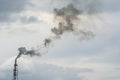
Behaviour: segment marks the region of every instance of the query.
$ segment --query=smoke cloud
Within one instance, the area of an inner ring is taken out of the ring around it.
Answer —
[[[69,32],[74,34],[78,34],[77,35],[80,39],[81,40],[88,40],[94,38],[95,35],[93,31],[92,33],[92,31],[88,29],[84,29],[80,28],[80,25],[78,25],[82,23],[82,18],[79,16],[86,15],[91,15],[97,13],[99,11],[98,4],[99,3],[98,0],[73,0],[72,2],[67,5],[61,8],[54,8],[53,10],[55,23],[55,27],[51,28],[51,32],[53,35],[54,36],[44,39],[42,47],[39,47],[41,48],[37,50],[31,49],[33,50],[26,50],[26,48],[22,47],[23,48],[19,48],[20,54],[19,52],[18,59],[21,55],[21,54],[33,56],[35,55],[37,56],[41,55],[39,51],[42,48],[47,50],[47,49],[51,44],[53,42],[57,39],[60,39],[62,35]]]
[[[57,24],[57,26],[53,27],[51,30],[51,31],[54,35],[54,36],[50,38],[47,38],[46,42],[45,40],[45,47],[46,45],[46,44],[50,44],[52,42],[56,39],[62,38],[60,37],[65,33],[69,32],[74,34],[78,34],[76,35],[79,36],[80,40],[88,40],[94,38],[95,35],[94,32],[93,32],[88,29],[84,30],[86,29],[79,28],[81,27],[77,24],[83,23],[81,22],[82,20],[83,19],[79,16],[85,15],[89,15],[97,13],[99,10],[98,11],[99,7],[98,8],[99,1],[97,0],[73,0],[75,1],[71,1],[71,3],[70,3],[64,7],[59,9],[58,8],[54,8],[54,18]]]
[[[19,49],[18,47],[19,52],[18,56],[15,58],[20,58],[22,54],[23,55],[30,55],[31,57],[34,56],[40,56],[40,53],[38,52],[39,51],[34,49],[28,50],[27,51],[25,47],[20,47]]]

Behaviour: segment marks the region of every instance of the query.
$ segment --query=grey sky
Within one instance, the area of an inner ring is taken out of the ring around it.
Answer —
[[[10,0],[12,1],[6,0],[0,0],[0,22],[8,22],[11,20],[8,20],[14,18],[10,15],[15,15],[20,12],[24,10],[28,4],[28,1],[26,0],[19,0],[21,1],[17,0]]]
[[[27,80],[25,79],[34,80],[32,79],[39,80],[50,80],[48,79],[55,80],[120,80],[119,73],[120,75],[120,48],[119,50],[120,44],[120,31],[120,23],[119,25],[120,17],[119,19],[120,13],[120,1],[118,0],[99,0],[99,3],[96,8],[99,8],[98,13],[83,15],[79,16],[81,17],[81,24],[80,24],[82,28],[86,28],[91,30],[95,33],[95,37],[93,39],[84,41],[80,41],[79,36],[71,33],[66,33],[61,36],[61,39],[54,41],[48,51],[48,53],[40,57],[35,57],[31,58],[27,56],[22,56],[19,60],[19,70],[20,68],[19,78],[22,80]],[[44,39],[52,35],[50,31],[50,29],[56,25],[54,20],[53,11],[54,8],[61,8],[72,2],[75,4],[78,1],[82,1],[86,4],[87,0],[11,0],[12,1],[6,0],[0,0],[0,56],[0,80],[3,80],[12,79],[12,74],[14,58],[18,53],[18,48],[22,46],[24,46],[28,49],[32,48],[30,47],[35,47],[42,44]],[[96,2],[96,0],[89,0],[87,1],[91,1]],[[78,6],[80,5],[75,5]]]

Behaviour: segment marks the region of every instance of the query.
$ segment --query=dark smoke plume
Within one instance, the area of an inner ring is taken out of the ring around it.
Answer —
[[[50,44],[52,40],[48,38],[44,40],[44,46],[46,47],[50,45],[48,44]]]
[[[44,39],[43,45],[37,50],[31,49],[33,50],[26,50],[26,48],[22,47],[23,48],[19,48],[20,53],[19,54],[17,58],[18,58],[22,55],[21,54],[33,56],[37,55],[35,56],[37,56],[41,55],[39,51],[39,49],[40,51],[42,47],[42,49],[47,49],[52,42],[54,42],[54,40],[59,39],[60,39],[63,34],[69,32],[74,34],[78,34],[76,35],[79,36],[80,40],[87,40],[92,39],[95,35],[93,31],[92,33],[92,31],[88,29],[83,29],[79,27],[81,26],[75,23],[77,23],[81,24],[82,18],[80,16],[84,15],[88,15],[95,14],[97,11],[98,10],[97,7],[98,2],[97,1],[99,0],[73,0],[75,1],[71,3],[64,7],[60,9],[56,8],[54,8],[54,18],[56,22],[55,25],[57,22],[57,26],[56,26],[51,29],[52,34],[54,34],[54,36]]]
[[[53,27],[51,30],[51,31],[55,36],[46,39],[44,44],[46,47],[46,44],[49,44],[54,41],[57,37],[57,39],[61,38],[61,36],[65,33],[70,32],[74,34],[78,34],[76,35],[79,36],[80,40],[87,40],[91,39],[96,35],[93,32],[88,29],[84,30],[86,29],[79,28],[79,25],[76,25],[76,23],[80,23],[78,24],[82,23],[81,20],[83,20],[79,17],[82,15],[88,15],[95,14],[97,11],[97,2],[98,0],[97,1],[93,0],[87,0],[89,1],[85,0],[85,1],[82,0],[78,1],[80,0],[75,0],[75,2],[73,3],[71,3],[64,7],[60,9],[55,8],[54,11],[54,15],[56,23],[57,21],[57,26]],[[81,7],[80,5],[81,3]]]
[[[26,50],[26,48],[25,47],[22,47],[18,48],[19,52],[18,56],[15,58],[20,58],[22,54],[23,55],[30,55],[31,57],[34,56],[40,56],[40,52],[39,54],[38,50],[30,49],[32,50]]]

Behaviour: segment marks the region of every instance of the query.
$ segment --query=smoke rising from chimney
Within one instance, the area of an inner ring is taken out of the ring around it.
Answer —
[[[41,55],[39,50],[41,50],[41,48],[45,49],[47,50],[47,49],[51,44],[53,42],[55,41],[53,40],[60,39],[63,34],[69,32],[74,34],[78,34],[77,35],[80,39],[81,40],[88,40],[94,38],[95,35],[93,31],[92,33],[92,31],[88,29],[83,29],[79,27],[81,26],[77,24],[81,24],[82,18],[79,16],[85,15],[89,15],[97,13],[99,11],[98,9],[99,5],[98,7],[99,0],[73,0],[72,2],[62,8],[58,9],[59,8],[54,8],[54,19],[56,22],[54,23],[58,25],[52,28],[51,29],[52,34],[54,34],[54,36],[44,39],[42,47],[40,47],[40,49],[36,50],[32,49],[33,50],[25,50],[27,49],[23,47],[19,48],[20,53],[19,54],[17,58],[18,58],[22,55],[21,54],[33,56],[35,55],[37,56]]]
[[[30,50],[26,50],[26,48],[25,47],[21,47],[17,49],[19,50],[19,52],[18,56],[15,58],[20,58],[22,54],[23,55],[30,55],[31,57],[34,56],[40,56],[40,53],[36,50],[32,49]]]

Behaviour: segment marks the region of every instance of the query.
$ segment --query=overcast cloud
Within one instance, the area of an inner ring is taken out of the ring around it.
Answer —
[[[15,17],[13,16],[19,13],[26,9],[26,7],[28,4],[28,0],[10,0],[12,1],[6,0],[0,0],[0,22],[9,22],[10,20],[10,22],[15,19],[12,19]]]
[[[71,3],[72,3],[78,8],[81,10],[84,5],[85,7],[85,11],[87,8],[87,12],[81,15],[80,14],[81,22],[81,27],[93,30],[95,34],[94,38],[90,40],[80,41],[79,37],[76,35],[70,33],[66,33],[61,36],[61,39],[55,41],[52,45],[48,50],[48,53],[43,55],[40,57],[35,57],[31,58],[27,56],[22,56],[19,60],[18,62],[19,66],[19,76],[20,80],[76,80],[120,80],[119,73],[120,75],[120,57],[119,59],[120,53],[120,23],[119,25],[120,17],[119,19],[120,13],[120,1],[118,0],[63,0],[0,0],[0,56],[0,80],[5,80],[10,79],[12,80],[13,76],[12,74],[14,59],[15,57],[18,53],[18,48],[22,46],[24,46],[28,49],[32,48],[30,47],[35,47],[41,44],[43,40],[51,35],[50,28],[56,26],[53,14],[54,7],[59,9]],[[92,1],[92,5],[89,5],[92,7],[86,6],[85,5],[90,2],[88,1]],[[94,8],[98,9],[96,10],[98,11],[92,11],[92,14],[90,11]],[[81,4],[78,2],[82,2]]]

